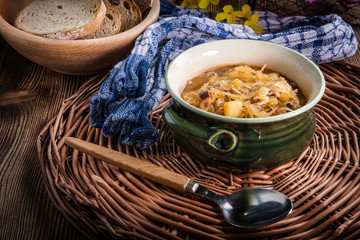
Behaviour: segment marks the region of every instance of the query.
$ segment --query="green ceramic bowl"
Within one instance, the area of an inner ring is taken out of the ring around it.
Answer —
[[[314,107],[324,94],[325,88],[325,80],[323,74],[315,63],[297,52],[285,47],[262,41],[236,39],[238,40],[221,40],[202,44],[191,48],[178,55],[169,65],[165,76],[167,88],[174,100],[163,110],[163,118],[170,127],[174,138],[182,149],[195,159],[202,161],[207,164],[216,165],[225,165],[245,169],[265,169],[281,165],[297,158],[308,146],[312,140],[316,124],[315,120]],[[267,64],[270,69],[279,72],[295,82],[308,100],[305,106],[292,112],[276,116],[261,118],[232,118],[210,113],[192,106],[183,100],[180,95],[187,82],[195,74],[207,68],[223,64],[244,63],[259,65]]]

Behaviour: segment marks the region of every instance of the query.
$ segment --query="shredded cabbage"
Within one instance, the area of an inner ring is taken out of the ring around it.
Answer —
[[[194,106],[209,112],[231,117],[244,118],[252,118],[267,117],[286,113],[297,109],[301,107],[303,101],[299,101],[304,97],[299,98],[300,93],[296,86],[293,88],[285,78],[278,73],[266,70],[266,64],[259,70],[247,65],[238,65],[236,66],[228,67],[228,70],[217,73],[216,69],[211,70],[204,73],[209,80],[201,85],[196,89],[192,86],[185,88],[181,96],[185,101]],[[190,85],[197,81],[196,77],[187,83]]]

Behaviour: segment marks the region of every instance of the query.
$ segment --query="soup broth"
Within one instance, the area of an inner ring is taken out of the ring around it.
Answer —
[[[230,65],[222,65],[209,69],[205,70],[187,82],[187,84],[181,94],[181,97],[190,104],[203,110],[213,113],[230,117],[243,118],[252,118],[267,117],[282,114],[296,110],[306,103],[306,99],[294,82],[286,78],[279,73],[266,68],[266,65],[262,66],[257,66],[245,64],[232,64]]]

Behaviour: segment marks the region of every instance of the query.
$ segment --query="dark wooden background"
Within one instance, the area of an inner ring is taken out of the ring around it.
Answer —
[[[15,239],[21,240],[32,239],[85,239],[63,216],[50,201],[42,179],[36,146],[36,137],[46,124],[57,112],[61,105],[63,100],[72,95],[90,76],[73,76],[60,74],[40,66],[26,59],[19,54],[0,37],[0,236],[0,240]]]
[[[68,240],[75,239],[79,240],[85,239],[65,218],[50,201],[43,183],[36,146],[36,139],[39,133],[43,128],[58,111],[63,101],[77,91],[80,86],[92,76],[73,76],[61,74],[40,66],[24,58],[9,46],[0,35],[0,240],[15,239],[23,240],[30,239],[55,239]],[[346,61],[360,65],[360,53],[358,49],[357,54]],[[355,28],[359,37],[360,39],[360,28]]]

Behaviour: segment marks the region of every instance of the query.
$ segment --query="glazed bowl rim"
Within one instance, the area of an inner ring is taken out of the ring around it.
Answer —
[[[320,101],[325,92],[326,85],[324,76],[322,72],[316,63],[307,57],[296,51],[284,46],[273,43],[258,40],[246,39],[226,39],[222,40],[217,40],[204,43],[194,46],[184,51],[175,57],[169,64],[166,70],[165,75],[165,82],[167,90],[177,103],[189,110],[207,118],[208,118],[222,122],[239,123],[245,123],[249,124],[254,123],[267,123],[281,121],[293,118],[313,109],[316,104]],[[185,54],[189,54],[197,48],[201,46],[203,47],[207,45],[211,47],[215,47],[218,44],[227,40],[229,46],[231,45],[231,41],[255,42],[262,45],[276,47],[288,51],[297,56],[301,58],[313,67],[320,77],[321,84],[318,92],[314,98],[303,106],[298,109],[291,112],[286,113],[278,115],[268,117],[256,118],[241,118],[229,117],[213,113],[208,112],[204,110],[198,108],[190,104],[185,101],[170,87],[168,75],[172,65],[176,62],[175,61]]]

